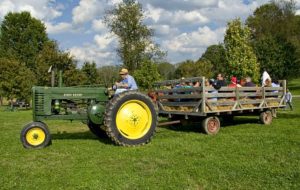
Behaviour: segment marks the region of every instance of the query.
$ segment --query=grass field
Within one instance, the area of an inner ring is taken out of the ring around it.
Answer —
[[[235,124],[223,127],[217,136],[208,136],[199,132],[199,126],[178,127],[174,126],[159,128],[151,143],[140,147],[126,148],[113,145],[109,139],[98,139],[90,133],[84,124],[77,122],[47,121],[52,134],[52,145],[44,149],[34,150],[24,149],[20,142],[20,131],[25,124],[31,121],[31,111],[6,112],[0,110],[0,189],[147,189],[300,189],[300,98],[294,99],[295,111],[280,111],[277,118],[273,120],[272,125],[266,126],[258,123],[258,117],[239,117],[235,119]]]
[[[145,146],[133,148],[127,148],[115,146],[107,139],[99,140],[92,135],[83,124],[75,122],[73,123],[57,121],[48,122],[52,133],[53,143],[50,147],[38,150],[28,150],[23,148],[19,140],[20,131],[23,125],[31,120],[31,111],[7,112],[0,112],[0,148],[0,179],[1,189],[300,189],[300,183],[300,99],[295,101],[296,111],[281,111],[271,126],[265,126],[257,123],[257,117],[245,117],[237,118],[235,125],[223,127],[217,136],[207,136],[199,132],[197,126],[159,128],[152,142]]]
[[[300,79],[296,79],[292,80],[292,81],[288,83],[288,87],[289,89],[292,93],[292,94],[296,95],[300,95],[300,84],[299,86],[300,82]]]

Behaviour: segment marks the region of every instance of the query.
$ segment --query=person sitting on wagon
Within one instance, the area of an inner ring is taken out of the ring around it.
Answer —
[[[231,82],[228,86],[228,87],[232,88],[239,87],[243,87],[241,85],[237,83],[237,78],[233,76],[232,78],[231,76]]]
[[[128,70],[124,68],[123,67],[119,73],[122,78],[123,79],[119,82],[116,82],[114,86],[115,90],[116,88],[115,94],[118,94],[125,91],[130,90],[137,90],[138,88],[138,87],[135,80],[132,76],[128,74]]]
[[[266,84],[266,80],[271,80],[271,78],[269,74],[268,75],[267,71],[264,71],[261,78],[262,80],[262,86],[265,86]]]
[[[230,88],[243,87],[241,85],[237,83],[237,78],[233,76],[232,78],[231,76],[231,83],[227,86]],[[236,99],[234,96],[233,98],[229,98],[232,100],[236,100]]]
[[[213,85],[214,81],[211,79],[212,80],[205,79],[205,87],[213,87]],[[214,93],[215,94],[219,92],[214,88],[212,89],[214,90],[206,90],[206,93]],[[213,98],[207,98],[208,101],[217,101],[217,98],[215,97],[211,97]]]
[[[218,90],[223,86],[227,86],[225,80],[224,81],[224,77],[220,72],[217,76],[217,80],[213,85],[214,88]]]
[[[252,81],[251,77],[247,77],[245,78],[245,82],[244,86],[247,87],[256,87],[256,86]]]

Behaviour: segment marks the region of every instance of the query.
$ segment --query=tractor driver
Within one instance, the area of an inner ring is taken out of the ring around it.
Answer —
[[[128,70],[124,68],[123,67],[119,73],[122,78],[123,79],[119,82],[116,82],[115,85],[116,90],[115,94],[116,94],[129,90],[137,90],[138,88],[134,78],[130,75],[128,74]]]

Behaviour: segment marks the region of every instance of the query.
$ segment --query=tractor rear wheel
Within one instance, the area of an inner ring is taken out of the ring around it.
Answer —
[[[20,138],[22,143],[25,148],[43,148],[51,144],[51,136],[49,131],[47,125],[41,122],[31,122],[25,126],[21,132],[21,134]]]
[[[214,135],[218,133],[220,129],[220,119],[219,121],[218,117],[214,116],[215,117],[209,117],[204,119],[202,123],[202,127],[204,132],[209,135]]]
[[[158,120],[154,105],[149,97],[141,93],[134,91],[127,91],[117,95],[107,104],[105,115],[104,122],[107,135],[118,145],[124,146],[128,146],[141,145],[150,142],[152,136],[154,135]]]
[[[269,125],[272,123],[272,117],[273,119],[272,112],[270,110],[266,110],[268,111],[261,112],[260,116],[260,120],[262,124]]]
[[[101,138],[107,137],[105,130],[104,130],[100,124],[96,124],[91,121],[88,121],[87,125],[92,133],[98,137]]]

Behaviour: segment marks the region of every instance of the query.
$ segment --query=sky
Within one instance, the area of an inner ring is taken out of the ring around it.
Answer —
[[[161,49],[167,52],[166,60],[171,63],[177,63],[188,59],[197,60],[205,51],[208,46],[223,42],[227,22],[238,17],[244,20],[258,7],[270,1],[267,0],[138,0],[142,5],[145,12],[145,18],[144,23],[150,28],[154,29],[154,35],[153,39],[154,43],[159,44]],[[116,49],[118,46],[118,39],[114,34],[110,33],[108,29],[102,21],[106,11],[111,9],[122,0],[0,0],[0,23],[8,12],[14,12],[29,11],[33,17],[39,19],[45,24],[47,32],[50,38],[57,41],[61,50],[68,51],[79,62],[79,67],[85,61],[95,61],[98,67],[106,65],[117,65],[122,63],[116,53]],[[296,0],[296,7],[300,10],[300,0]],[[298,9],[296,13],[300,13]]]

